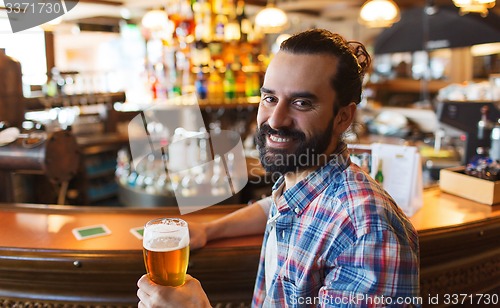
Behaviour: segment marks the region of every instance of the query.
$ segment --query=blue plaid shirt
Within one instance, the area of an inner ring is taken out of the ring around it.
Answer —
[[[266,228],[252,305],[256,307],[304,307],[308,306],[331,307],[410,307],[409,302],[419,305],[419,262],[417,234],[410,222],[388,194],[368,175],[355,164],[351,164],[347,147],[342,144],[338,155],[327,164],[281,194],[284,183],[283,176],[274,184],[269,216],[273,218]],[[266,290],[265,260],[267,244],[271,228],[276,228],[277,250],[277,263],[276,270]]]

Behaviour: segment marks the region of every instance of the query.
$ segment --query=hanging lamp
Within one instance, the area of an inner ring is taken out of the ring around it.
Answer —
[[[482,17],[486,17],[488,14],[488,9],[492,8],[496,5],[496,0],[453,0],[454,5],[459,8],[460,8],[460,14],[463,15],[469,13],[479,13]]]
[[[259,12],[257,14],[255,18],[255,25],[261,29],[265,33],[278,33],[284,30],[288,23],[288,18],[285,12],[275,6],[275,0],[268,0],[266,7]]]
[[[365,2],[361,8],[359,19],[359,22],[364,25],[371,28],[389,27],[400,19],[400,12],[399,8],[396,3],[391,0],[369,0]]]
[[[147,29],[153,32],[164,31],[173,32],[174,28],[173,22],[169,19],[167,14],[164,10],[158,9],[153,9],[155,10],[148,11],[143,17],[141,21],[142,26]]]

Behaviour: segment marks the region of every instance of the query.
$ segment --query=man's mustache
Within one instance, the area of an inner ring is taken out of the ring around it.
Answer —
[[[305,140],[306,137],[304,133],[301,131],[293,129],[281,128],[283,129],[277,129],[277,130],[270,127],[269,124],[264,123],[261,126],[258,130],[258,136],[262,136],[263,137],[266,135],[270,134],[277,135],[281,137],[290,138],[301,140]]]

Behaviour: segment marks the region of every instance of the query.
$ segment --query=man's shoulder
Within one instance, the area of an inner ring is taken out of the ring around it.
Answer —
[[[407,227],[409,221],[390,195],[372,178],[355,165],[351,165],[344,171],[342,183],[333,183],[326,188],[324,192],[325,196],[325,206],[336,206],[346,213],[357,232],[368,232],[376,230],[395,229],[393,228]]]

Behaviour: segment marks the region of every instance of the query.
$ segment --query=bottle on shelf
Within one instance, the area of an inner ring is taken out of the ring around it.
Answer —
[[[219,103],[224,101],[224,91],[223,80],[217,68],[213,67],[212,67],[210,71],[210,72],[207,85],[208,91],[208,97],[210,101],[215,103]]]
[[[241,42],[246,42],[248,39],[248,35],[252,30],[252,26],[251,22],[248,18],[245,11],[245,4],[244,0],[238,0],[236,6],[236,14],[240,29],[241,34],[240,39]]]
[[[214,35],[213,39],[216,41],[220,41],[218,42],[224,41],[225,37],[225,26],[227,25],[228,21],[227,15],[219,14],[215,16],[214,25]]]
[[[197,0],[193,5],[194,16],[195,22],[195,40],[200,41],[209,42],[213,39],[212,22],[212,9],[209,0]]]
[[[224,12],[224,0],[212,0],[212,10],[214,14],[223,14]]]
[[[490,140],[491,138],[490,156],[493,161],[500,161],[500,119],[498,119],[496,124],[495,125],[492,130]]]
[[[239,20],[238,22],[236,12],[233,7],[233,9],[229,10],[228,16],[228,20],[224,28],[224,41],[227,42],[235,42],[240,40],[241,38],[241,30]]]
[[[245,72],[243,71],[242,66],[239,60],[239,57],[235,57],[235,61],[232,65],[232,69],[235,75],[235,97],[238,98],[244,98],[246,95],[246,80],[247,78]]]
[[[383,160],[381,159],[379,159],[377,170],[377,172],[375,176],[375,179],[378,183],[383,184],[384,180],[383,169]]]
[[[152,96],[154,100],[159,99],[163,97],[162,92],[163,91],[162,86],[158,78],[154,76],[152,76],[151,79],[151,88]]]
[[[179,38],[180,41],[187,43],[192,42],[194,39],[195,24],[193,11],[189,0],[181,0],[179,4],[178,14],[179,18],[177,26],[175,31],[175,35]]]
[[[478,139],[483,140],[490,137],[491,133],[491,131],[494,127],[494,123],[488,119],[489,111],[489,107],[485,105],[481,109],[481,118],[477,125],[478,129],[478,136],[477,134]]]
[[[195,87],[198,98],[202,100],[206,100],[208,96],[208,89],[207,80],[203,71],[203,69],[200,65],[195,82]]]
[[[169,97],[176,97],[181,95],[182,94],[181,87],[182,82],[180,74],[178,73],[176,69],[171,69],[170,72],[171,87],[169,90]]]
[[[249,97],[260,96],[260,80],[259,69],[257,65],[253,62],[253,58],[251,54],[250,53],[248,61],[248,64],[245,69],[246,73],[245,92],[246,96]]]
[[[130,174],[130,159],[126,149],[121,148],[123,149],[118,150],[116,160],[116,165],[115,176],[118,182],[123,185],[127,185],[127,179]]]
[[[228,103],[232,102],[235,99],[236,95],[236,82],[233,70],[232,71],[231,65],[228,64],[226,67],[225,75],[223,83],[224,89],[224,93],[225,101]]]

